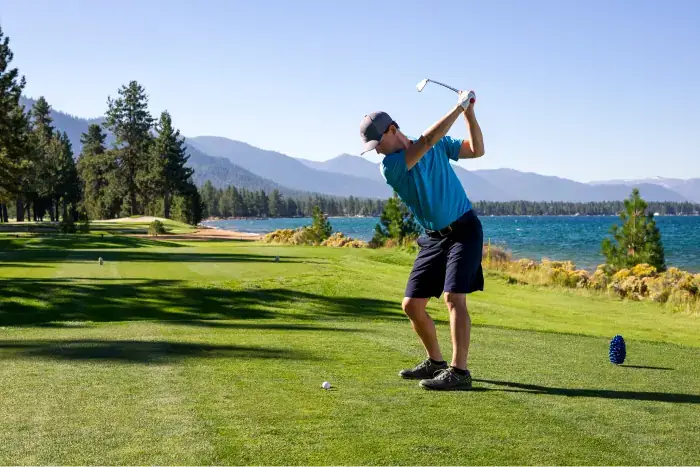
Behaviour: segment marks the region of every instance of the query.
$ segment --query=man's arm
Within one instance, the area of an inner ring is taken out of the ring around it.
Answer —
[[[470,136],[468,140],[464,141],[460,148],[459,157],[461,159],[482,157],[485,153],[483,137],[480,127],[476,119],[472,102],[464,112],[468,132]]]
[[[405,152],[405,159],[408,171],[418,163],[428,150],[434,146],[441,138],[445,136],[463,110],[462,105],[458,105],[449,112],[422,134],[417,141],[408,148]]]

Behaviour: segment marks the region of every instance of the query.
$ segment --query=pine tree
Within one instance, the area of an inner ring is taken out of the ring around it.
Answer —
[[[280,217],[284,215],[286,211],[286,206],[278,189],[274,189],[269,196],[269,213],[270,217]]]
[[[322,241],[328,238],[332,233],[332,227],[326,215],[324,214],[319,205],[315,205],[313,209],[312,218],[312,224],[311,228],[316,234],[319,238],[321,242]]]
[[[197,188],[193,183],[189,182],[184,186],[182,191],[173,197],[172,210],[173,219],[192,225],[196,225],[204,218],[205,210],[205,205]]]
[[[135,81],[131,81],[128,86],[122,86],[118,91],[119,97],[113,101],[109,96],[105,125],[116,137],[116,144],[119,154],[120,174],[127,193],[124,206],[131,216],[140,213],[138,202],[139,192],[137,182],[141,172],[145,169],[152,138],[150,133],[153,125],[153,119],[148,110],[148,99],[143,87]]]
[[[218,217],[219,215],[218,199],[216,195],[216,190],[211,182],[212,181],[207,180],[202,188],[201,197],[203,203],[205,207],[204,217]]]
[[[392,239],[401,242],[405,239],[414,237],[420,233],[420,229],[413,215],[403,202],[398,197],[396,193],[384,205],[379,223],[375,227],[375,234],[371,242],[376,245],[383,245],[387,239]]]
[[[71,143],[69,138],[66,132],[61,132],[57,137],[60,149],[57,160],[59,177],[57,188],[55,195],[57,200],[57,211],[59,200],[62,201],[63,211],[62,217],[64,221],[70,220],[72,222],[77,221],[77,205],[81,197],[78,175]]]
[[[31,146],[29,120],[19,100],[26,83],[25,77],[20,77],[18,68],[9,68],[14,56],[9,46],[10,42],[0,27],[0,203],[4,205],[0,212],[0,220],[7,222],[6,214],[6,203],[15,198],[21,189],[23,178],[29,169],[31,153]]]
[[[620,214],[622,226],[612,225],[610,232],[613,236],[614,242],[609,238],[604,239],[602,243],[602,251],[606,258],[606,264],[614,270],[629,268],[642,263],[647,263],[662,271],[666,269],[664,253],[660,232],[655,222],[653,212],[646,213],[648,205],[640,196],[639,190],[635,188],[630,197],[624,201],[624,210]]]
[[[118,210],[115,206],[115,200],[109,196],[109,181],[117,169],[114,151],[107,151],[105,144],[106,136],[99,125],[93,124],[88,127],[88,132],[81,135],[82,150],[77,162],[77,168],[81,183],[83,195],[83,206],[89,218],[94,219],[109,219],[118,214]]]
[[[180,131],[174,128],[170,114],[165,110],[161,115],[156,127],[158,135],[153,144],[152,163],[146,178],[151,181],[149,188],[154,191],[154,195],[163,196],[163,203],[164,217],[170,218],[171,199],[173,194],[182,192],[195,171],[185,166],[190,156],[186,152],[185,140],[180,135]]]

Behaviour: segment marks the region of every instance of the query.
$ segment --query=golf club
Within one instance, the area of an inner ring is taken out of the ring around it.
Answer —
[[[430,79],[424,79],[417,84],[417,88],[419,92],[421,92],[427,84],[429,81],[447,88],[459,94],[459,90],[456,89],[443,83],[438,82]]]
[[[424,89],[428,82],[431,82],[440,85],[453,91],[457,93],[460,91],[448,85],[429,79],[424,79],[418,83],[416,87],[419,92],[420,92]],[[472,96],[471,101],[474,102],[474,96]]]

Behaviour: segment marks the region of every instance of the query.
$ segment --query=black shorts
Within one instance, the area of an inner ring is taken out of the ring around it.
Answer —
[[[473,211],[469,211],[457,221],[455,230],[448,236],[441,238],[434,238],[422,235],[417,241],[420,249],[409,277],[405,292],[405,297],[416,298],[427,298],[434,297],[439,298],[442,292],[462,293],[466,294],[484,290],[484,280],[482,267],[483,241],[483,232],[481,222]]]

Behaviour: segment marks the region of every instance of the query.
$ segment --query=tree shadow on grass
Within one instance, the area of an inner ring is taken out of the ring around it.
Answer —
[[[65,278],[61,279],[6,279],[0,281],[3,292],[0,296],[0,326],[28,326],[66,321],[95,322],[151,320],[202,326],[201,320],[315,320],[345,318],[358,318],[388,320],[405,320],[397,302],[370,298],[328,296],[281,288],[263,289],[232,289],[217,287],[197,287],[186,281],[170,280],[133,280],[123,279],[87,280]]]
[[[648,366],[636,365],[632,365],[623,364],[618,366],[622,368],[643,369],[660,370],[671,371],[675,370],[674,368],[664,367]]]
[[[34,251],[44,249],[60,250],[83,249],[112,249],[158,247],[164,247],[175,248],[184,246],[174,242],[153,239],[122,236],[87,234],[80,235],[64,234],[47,234],[35,235],[0,236],[0,250],[9,251]]]
[[[215,345],[209,344],[160,341],[112,340],[47,340],[43,341],[8,341],[0,342],[0,359],[33,358],[52,360],[93,361],[106,361],[119,363],[168,364],[177,362],[187,358],[283,359],[298,360],[310,360],[315,359],[301,352],[270,348],[228,345]]]
[[[105,263],[124,262],[215,262],[220,263],[243,262],[292,263],[312,263],[317,264],[325,262],[318,259],[290,256],[281,256],[277,259],[276,255],[262,255],[221,252],[217,253],[182,253],[166,251],[149,251],[108,249],[102,250],[98,249],[92,250],[57,250],[28,248],[21,250],[16,250],[5,253],[4,260],[25,263],[76,262],[96,263],[101,256]]]
[[[489,390],[497,390],[511,392],[521,392],[530,394],[545,395],[551,395],[571,397],[586,397],[612,399],[619,399],[664,402],[679,403],[700,404],[700,395],[673,393],[652,392],[620,391],[600,389],[577,389],[550,387],[530,384],[502,381],[479,379],[474,379],[473,381],[499,386],[504,386],[513,389],[495,389],[489,388]],[[487,388],[481,388],[482,391]]]
[[[273,323],[267,322],[263,323],[237,322],[209,320],[176,320],[169,324],[190,326],[197,327],[252,330],[281,331],[318,331],[343,332],[371,332],[371,331],[352,328],[324,326],[301,324],[279,323]]]
[[[2,261],[0,263],[0,267],[26,268],[45,268],[49,266],[47,266],[39,264],[19,263],[13,263]]]

